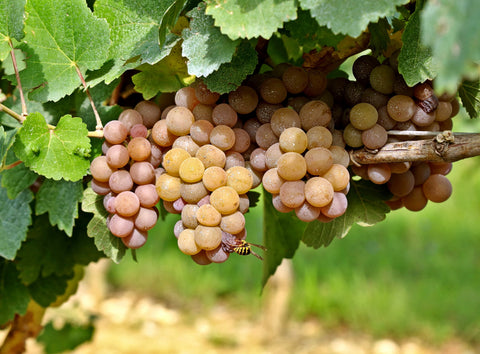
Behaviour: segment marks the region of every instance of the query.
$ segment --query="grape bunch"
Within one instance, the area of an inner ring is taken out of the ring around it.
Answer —
[[[128,109],[122,112],[117,120],[109,121],[104,128],[104,135],[105,141],[102,147],[103,155],[97,157],[91,162],[90,170],[93,178],[91,186],[96,193],[104,196],[103,203],[105,208],[108,212],[107,225],[112,234],[120,238],[127,247],[136,249],[144,245],[147,239],[148,231],[155,226],[158,218],[158,212],[156,205],[159,201],[159,197],[156,191],[155,182],[156,178],[155,169],[161,164],[162,151],[157,145],[153,144],[147,139],[148,131],[160,118],[161,110],[156,104],[148,101],[143,101],[138,103],[134,109]]]
[[[459,111],[458,101],[451,95],[436,96],[431,82],[425,82],[409,88],[397,70],[397,64],[395,55],[381,64],[372,56],[366,55],[357,58],[353,65],[353,71],[356,81],[349,81],[345,79],[336,79],[331,86],[339,99],[335,101],[340,119],[336,123],[336,127],[343,128],[343,137],[347,145],[353,148],[365,147],[370,150],[376,150],[388,143],[402,141],[402,136],[388,135],[387,131],[392,130],[411,131],[413,137],[403,138],[411,140],[415,139],[414,131],[438,132],[452,129],[452,119]],[[445,176],[451,169],[452,163],[413,162],[408,161],[396,163],[383,163],[358,166],[352,165],[352,172],[376,184],[386,184],[394,197],[387,203],[393,210],[403,206],[412,211],[422,210],[429,202],[442,202],[448,199],[452,192],[452,185]]]

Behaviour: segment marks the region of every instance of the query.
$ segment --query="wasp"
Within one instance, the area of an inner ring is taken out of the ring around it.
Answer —
[[[247,255],[251,254],[258,258],[258,259],[263,260],[263,258],[255,252],[252,250],[252,246],[258,247],[259,248],[265,251],[267,250],[264,246],[252,243],[250,243],[244,240],[239,240],[237,239],[236,241],[230,242],[225,243],[226,249],[227,247],[226,251],[231,253],[234,252],[240,255]]]

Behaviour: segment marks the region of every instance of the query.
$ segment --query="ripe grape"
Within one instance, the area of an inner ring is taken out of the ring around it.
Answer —
[[[227,186],[223,186],[213,191],[210,196],[210,201],[211,205],[215,207],[220,213],[226,215],[230,214],[234,212],[238,209],[239,205],[239,196],[237,192],[231,187]]]
[[[211,204],[205,204],[201,206],[200,206],[196,213],[196,217],[199,224],[206,226],[218,226],[222,220],[222,216],[218,210],[214,208]]]
[[[125,141],[128,135],[129,131],[125,125],[120,121],[114,120],[108,122],[104,127],[103,131],[104,137],[107,142],[111,144],[120,144]]]
[[[132,232],[127,236],[122,238],[121,239],[125,246],[132,249],[137,249],[141,247],[146,243],[148,235],[148,231],[141,231],[135,228],[134,228]]]
[[[140,137],[136,137],[128,142],[127,148],[130,158],[136,161],[144,161],[150,156],[151,152],[151,144],[146,138]]]
[[[153,228],[155,225],[157,221],[158,217],[158,213],[156,209],[154,208],[148,208],[140,207],[139,211],[138,212],[135,217],[135,228],[139,230],[140,231],[147,231]]]
[[[114,172],[113,172],[109,179],[109,186],[112,191],[116,193],[119,193],[125,191],[129,191],[132,189],[133,185],[133,181],[131,176],[129,172],[125,170],[119,170]]]
[[[223,151],[229,150],[234,146],[235,142],[235,134],[232,128],[226,125],[216,125],[212,130],[209,137],[210,139],[210,143]]]
[[[193,157],[189,157],[182,162],[179,168],[179,175],[182,180],[186,182],[191,183],[201,181],[205,170],[204,166],[200,159]]]
[[[285,152],[290,152],[303,153],[306,149],[308,144],[308,140],[307,135],[302,129],[295,127],[291,127],[284,130],[281,134],[279,138],[279,142],[281,150]]]
[[[109,179],[112,174],[116,169],[117,168],[110,167],[107,161],[107,160],[106,156],[97,156],[91,163],[90,167],[90,171],[94,179],[99,182],[108,182]]]
[[[222,230],[218,227],[212,227],[199,225],[195,228],[194,235],[194,241],[201,249],[206,250],[212,250],[216,248],[220,245],[222,238]]]
[[[153,166],[149,162],[144,161],[140,162],[136,162],[130,166],[130,174],[133,181],[135,183],[138,185],[141,185],[153,183],[155,180],[155,174]]]
[[[220,227],[222,231],[232,234],[237,234],[241,232],[245,227],[245,218],[243,214],[239,211],[237,211],[231,214],[227,215],[226,215],[221,218]]]
[[[307,171],[307,165],[304,157],[300,154],[296,152],[288,152],[279,157],[277,164],[278,174],[284,179],[288,181],[292,181],[299,180],[304,177]]]
[[[178,237],[177,242],[178,247],[181,252],[187,255],[194,255],[199,253],[202,249],[196,244],[195,239],[195,231],[191,229],[186,229],[182,231],[181,231]]]
[[[124,217],[117,214],[113,214],[109,221],[108,226],[109,229],[112,234],[118,237],[125,237],[132,233],[134,226],[134,217]]]
[[[331,119],[331,110],[325,102],[318,100],[314,100],[305,104],[300,110],[299,115],[301,122],[302,129],[306,131],[316,126],[327,126]]]
[[[194,123],[195,119],[193,114],[187,107],[177,106],[169,111],[166,117],[166,125],[168,130],[173,134],[177,136],[181,136],[189,134],[191,125]]]
[[[258,102],[258,96],[254,89],[250,87],[246,86],[239,86],[236,90],[229,93],[228,97],[228,101],[230,105],[237,113],[242,114],[247,114],[253,112],[257,106]]]
[[[151,101],[141,101],[136,105],[134,109],[139,112],[142,116],[143,120],[143,124],[149,129],[153,127],[155,123],[161,119],[161,110],[159,106],[155,103]]]
[[[326,179],[322,177],[314,177],[307,180],[304,189],[304,194],[307,201],[312,205],[318,207],[322,207],[328,205],[332,201],[334,193],[334,189],[331,183]]]
[[[440,174],[431,174],[428,178],[424,183],[422,187],[423,188],[423,192],[426,198],[431,201],[436,203],[440,203],[446,201],[450,196],[452,192],[452,186],[449,180],[444,175]]]
[[[305,199],[305,186],[306,186],[305,182],[301,180],[295,181],[285,181],[280,188],[280,192],[279,194],[281,202],[287,207],[293,209],[298,207],[304,203]]]
[[[135,193],[139,199],[141,207],[150,208],[156,205],[159,201],[159,197],[154,184],[145,184],[143,185],[137,186],[135,190]]]
[[[129,191],[123,191],[116,196],[114,206],[115,204],[115,209],[118,214],[125,217],[133,216],[138,212],[140,207],[140,203],[138,197],[133,192]]]

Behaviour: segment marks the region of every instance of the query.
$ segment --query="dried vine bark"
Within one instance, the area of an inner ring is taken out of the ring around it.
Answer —
[[[46,309],[42,307],[32,300],[31,300],[24,316],[16,315],[12,323],[8,334],[0,348],[0,354],[17,354],[24,353],[26,349],[26,342],[28,338],[36,338],[39,334],[42,328],[41,322]]]
[[[414,161],[451,162],[480,155],[480,133],[449,133],[445,132],[436,135],[433,139],[428,139],[398,142],[387,144],[377,151],[370,151],[363,149],[352,151],[350,155],[354,164],[365,164],[384,163]]]

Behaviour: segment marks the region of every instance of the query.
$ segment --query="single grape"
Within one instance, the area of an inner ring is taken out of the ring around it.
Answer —
[[[284,179],[288,181],[293,181],[302,179],[305,175],[307,171],[307,165],[305,159],[301,154],[294,152],[288,152],[279,157],[277,163],[277,171],[280,176]]]
[[[230,214],[234,212],[238,209],[239,205],[239,196],[237,192],[233,188],[228,186],[224,186],[214,190],[210,196],[210,201],[211,205],[215,207],[220,213],[226,215]]]
[[[304,203],[305,199],[305,182],[301,180],[296,181],[288,181],[284,182],[280,188],[280,192],[279,194],[281,202],[287,207],[293,209],[298,207]]]
[[[270,124],[271,124],[271,128],[275,134],[278,138],[284,130],[291,127],[295,127],[300,128],[301,124],[300,118],[297,112],[290,108],[286,107],[284,108],[280,108],[275,111],[271,117]]]
[[[140,207],[139,211],[138,212],[135,217],[135,228],[141,231],[147,231],[153,228],[155,225],[157,221],[158,217],[158,211],[154,208],[146,208]]]
[[[224,151],[231,149],[235,143],[235,134],[232,128],[226,125],[216,125],[212,130],[209,137],[211,144]]]
[[[419,211],[421,210],[427,205],[428,201],[423,192],[421,186],[415,186],[412,191],[401,199],[402,201],[403,206],[407,209],[411,211]]]
[[[215,146],[210,144],[207,144],[200,147],[197,152],[195,156],[196,157],[201,160],[205,168],[208,168],[212,166],[217,166],[223,168],[225,165],[226,160],[226,156],[224,152]]]
[[[129,191],[123,191],[116,196],[115,201],[115,209],[118,214],[125,217],[133,216],[138,212],[140,207],[140,203],[138,198],[133,192]]]
[[[292,94],[297,94],[303,91],[307,87],[309,80],[308,74],[303,68],[294,66],[290,66],[283,72],[282,79],[287,91]]]
[[[107,123],[103,128],[103,132],[105,140],[111,144],[120,144],[125,141],[128,135],[128,130],[126,126],[120,121],[116,120],[112,120]]]
[[[217,226],[221,223],[222,216],[218,210],[214,208],[211,204],[205,204],[201,206],[200,206],[196,213],[196,217],[199,224],[206,226]]]
[[[410,171],[413,173],[415,181],[415,186],[418,186],[423,184],[427,179],[430,176],[431,172],[430,165],[427,163],[420,163],[411,167]]]
[[[170,147],[174,143],[177,136],[176,136],[170,132],[167,128],[167,124],[165,119],[158,121],[153,127],[151,132],[151,136],[154,142],[160,146],[163,147]]]
[[[425,197],[429,200],[436,203],[440,203],[445,201],[451,196],[452,192],[452,186],[448,178],[441,174],[431,174],[422,186]]]
[[[376,123],[378,119],[378,113],[375,107],[370,104],[366,103],[359,103],[352,107],[350,114],[350,122],[355,129],[361,130],[365,130],[373,127]]]
[[[159,201],[159,197],[154,184],[146,184],[142,185],[136,186],[135,193],[139,199],[140,203],[141,206],[147,208],[151,208],[156,205]]]
[[[188,109],[191,110],[199,103],[199,101],[196,96],[195,88],[188,86],[189,87],[184,87],[180,89],[175,93],[175,98],[174,98],[176,106],[179,107],[183,107]]]
[[[315,126],[327,126],[329,123],[332,117],[330,108],[328,106],[325,102],[318,100],[314,100],[305,104],[300,110],[299,115],[301,121],[301,125],[303,130],[307,131]]]
[[[216,103],[220,96],[220,94],[213,92],[207,88],[206,84],[202,82],[198,82],[195,87],[195,95],[199,102],[206,105],[212,105]]]
[[[212,166],[207,168],[204,172],[202,179],[204,185],[209,191],[213,191],[223,186],[226,186],[227,182],[227,174],[224,169],[217,166]]]
[[[303,204],[296,208],[295,209],[295,213],[298,219],[305,222],[311,222],[315,220],[319,217],[321,210],[319,207],[315,207],[310,204],[306,201]]]
[[[202,182],[198,182],[194,183],[182,183],[180,187],[180,194],[183,199],[187,202],[193,204],[197,203],[198,202],[204,197],[208,194],[208,190],[207,190]]]
[[[393,69],[388,65],[382,64],[372,69],[369,79],[371,87],[377,91],[384,94],[391,94],[393,91],[393,85],[395,78],[395,73]]]
[[[194,122],[190,128],[190,135],[194,142],[201,146],[202,145],[208,144],[210,141],[210,134],[214,127],[213,124],[206,120],[199,120]]]
[[[308,144],[308,140],[307,135],[302,129],[295,127],[291,127],[284,130],[281,134],[279,138],[279,142],[281,150],[285,152],[295,152],[301,154],[306,150]]]
[[[372,164],[368,165],[368,169],[367,171],[370,182],[371,181],[376,184],[384,184],[388,182],[390,180],[391,176],[391,171],[388,163],[380,163],[378,164]]]
[[[342,215],[346,212],[348,206],[348,202],[347,198],[344,193],[336,192],[334,194],[331,202],[325,206],[321,208],[321,213],[326,216],[330,218],[334,218],[338,217]]]
[[[363,146],[362,135],[362,131],[357,129],[350,123],[345,128],[343,134],[343,138],[346,144],[350,146],[350,147],[357,148]]]
[[[380,124],[375,124],[374,126],[362,132],[362,141],[365,146],[370,149],[378,149],[384,146],[388,139],[388,134],[386,130]]]
[[[266,165],[266,153],[265,149],[259,148],[257,148],[251,152],[250,157],[250,165],[256,170],[262,172],[266,171],[268,168]]]
[[[271,104],[267,102],[261,101],[257,106],[255,111],[258,121],[262,124],[270,123],[272,117],[275,111],[284,107],[280,104]]]
[[[146,231],[141,231],[135,228],[134,229],[131,234],[125,237],[121,238],[122,241],[126,247],[133,249],[137,249],[141,247],[146,243],[148,236],[148,232]]]
[[[110,232],[114,235],[118,237],[125,237],[132,233],[134,226],[134,217],[124,217],[117,214],[113,214],[110,219],[108,225]]]
[[[213,250],[204,251],[207,258],[214,263],[222,263],[226,261],[229,257],[230,253],[226,252],[221,245],[219,246]]]
[[[295,210],[294,209],[287,207],[281,200],[281,198],[279,194],[275,194],[273,195],[272,196],[272,204],[276,210],[282,213],[287,213],[293,210]]]
[[[198,225],[194,232],[194,239],[196,244],[201,248],[205,250],[212,250],[216,248],[220,245],[222,238],[222,230],[218,227],[211,227],[200,225]]]
[[[243,194],[248,192],[252,188],[253,184],[253,178],[249,171],[244,167],[236,166],[231,168],[226,171],[227,177],[227,185],[235,190],[239,194]]]
[[[181,106],[177,106],[169,111],[167,115],[166,120],[167,129],[173,134],[177,136],[181,136],[189,134],[191,127],[195,120],[193,113],[187,108]]]
[[[243,214],[239,211],[237,211],[233,213],[222,217],[220,224],[220,226],[221,230],[228,233],[235,234],[240,233],[245,227],[245,218]]]
[[[110,167],[110,166],[107,161],[107,157],[105,156],[97,156],[91,163],[90,167],[90,171],[94,179],[99,182],[108,182],[110,177],[115,170],[116,172],[116,168]]]
[[[243,156],[243,155],[238,152],[236,152],[231,150],[226,153],[226,161],[224,169],[227,170],[232,167],[237,166],[245,167],[245,160]]]
[[[236,90],[229,93],[228,97],[228,101],[230,105],[237,113],[242,114],[247,114],[253,112],[257,106],[258,102],[258,96],[254,89],[248,86],[239,86]]]
[[[280,150],[280,145],[279,143],[275,143],[268,148],[265,153],[265,162],[266,166],[270,169],[276,167],[277,165],[278,160],[283,153],[281,149]]]
[[[388,100],[387,107],[387,111],[389,116],[393,119],[398,122],[405,122],[412,118],[417,108],[417,107],[413,99],[410,97],[402,95],[395,95]]]
[[[338,164],[344,166],[344,167],[348,167],[350,163],[350,156],[348,152],[343,148],[339,146],[332,145],[329,149],[330,153],[332,154],[333,162],[334,164]],[[305,156],[307,163],[307,171],[308,169],[308,161],[306,155]]]
[[[272,168],[265,172],[262,179],[262,182],[264,189],[273,194],[278,194],[280,191],[281,186],[285,181],[283,178],[278,175],[277,168]]]
[[[165,173],[157,178],[156,183],[156,189],[159,196],[162,200],[166,201],[170,201],[172,202],[176,200],[181,197],[180,193],[181,181],[179,177],[175,177]]]
[[[179,175],[182,180],[189,183],[194,183],[202,180],[203,175],[205,170],[204,166],[200,159],[193,157],[191,157],[184,160],[181,164],[179,168]]]
[[[277,136],[272,129],[270,122],[262,125],[258,128],[255,136],[255,140],[258,146],[264,149],[267,149],[272,145],[278,142],[278,138]]]
[[[225,103],[221,103],[214,107],[212,113],[212,120],[215,125],[225,125],[231,128],[235,126],[238,118],[237,113],[230,105]]]
[[[213,107],[208,105],[203,104],[199,104],[195,106],[196,107],[192,110],[193,116],[194,114],[195,121],[205,120],[213,124],[213,120],[212,115],[213,111]]]
[[[322,126],[316,126],[308,130],[306,134],[308,143],[307,147],[309,150],[314,148],[319,147],[329,148],[332,144],[333,140],[332,133],[326,128]]]
[[[310,150],[305,154],[305,160],[307,168],[308,173],[319,176],[324,174],[332,167],[333,163],[333,156],[331,152],[327,149],[322,147],[318,147]]]
[[[155,123],[161,119],[161,110],[159,106],[155,103],[151,101],[141,101],[136,105],[134,109],[139,112],[142,116],[143,120],[143,124],[149,129],[153,127]]]
[[[322,177],[313,177],[308,180],[305,185],[304,192],[305,198],[312,206],[321,207],[328,205],[332,201],[334,193],[334,189],[331,183],[326,179]]]
[[[182,231],[181,232],[178,237],[177,242],[178,247],[181,252],[187,255],[194,255],[199,253],[202,249],[196,244],[195,239],[195,231],[191,229],[186,229]]]
[[[415,179],[413,174],[410,170],[400,174],[392,174],[389,181],[388,181],[387,185],[391,193],[395,196],[399,197],[403,197],[410,193],[413,189],[415,184]]]
[[[207,251],[201,250],[200,252],[196,254],[191,256],[192,260],[199,265],[207,265],[212,263],[212,261],[207,257],[206,252]]]
[[[266,80],[261,84],[260,89],[260,95],[264,101],[273,104],[278,104],[285,100],[287,96],[287,92],[286,88],[284,84],[280,79],[276,78],[271,78]]]
[[[130,174],[134,183],[138,185],[150,184],[155,182],[155,172],[153,166],[149,162],[144,161],[138,162],[133,163],[130,167]]]
[[[198,225],[197,217],[197,213],[199,209],[199,206],[195,204],[186,204],[183,208],[181,212],[181,218],[183,223],[186,228],[195,229]]]
[[[119,193],[125,191],[129,191],[132,189],[133,185],[133,180],[129,172],[125,170],[120,170],[113,172],[109,179],[109,186],[112,191],[116,193]]]
[[[308,77],[308,83],[306,87],[303,92],[310,97],[315,97],[319,96],[323,93],[327,86],[327,78],[325,73],[320,70],[311,69],[307,71]]]
[[[150,156],[151,152],[151,144],[146,138],[140,137],[136,137],[129,141],[127,148],[129,155],[133,160],[138,161],[144,161]]]
[[[174,227],[173,232],[174,230],[174,236],[178,239],[179,236],[182,231],[186,230],[186,229],[183,225],[182,220],[178,220],[175,224]]]

